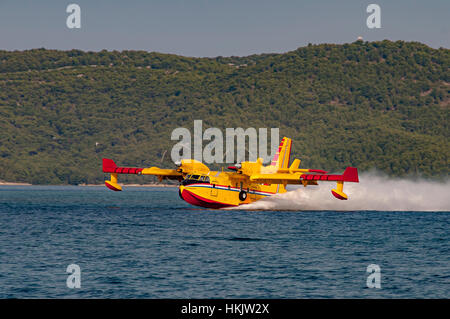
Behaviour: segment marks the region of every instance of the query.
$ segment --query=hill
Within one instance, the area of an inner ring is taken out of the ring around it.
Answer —
[[[101,168],[101,157],[110,157],[125,165],[171,165],[169,156],[162,155],[176,143],[169,138],[175,127],[192,128],[194,119],[202,119],[205,127],[280,127],[280,135],[293,138],[293,155],[302,159],[302,166],[340,171],[347,165],[357,166],[362,171],[375,168],[393,176],[417,175],[448,178],[449,162],[450,49],[431,49],[419,42],[385,41],[380,42],[357,42],[341,45],[328,44],[310,45],[282,54],[265,54],[242,57],[193,58],[142,51],[83,52],[78,50],[64,51],[40,49],[24,51],[0,51],[0,180],[38,184],[72,184],[101,182],[104,178]],[[150,182],[130,176],[129,181]]]

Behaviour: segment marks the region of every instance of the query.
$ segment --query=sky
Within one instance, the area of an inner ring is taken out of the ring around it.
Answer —
[[[20,50],[37,48],[60,49],[64,50],[79,49],[87,51],[114,50],[143,50],[199,57],[232,56],[244,56],[252,54],[286,52],[313,43],[353,43],[360,35],[366,41],[389,40],[419,41],[435,48],[450,48],[450,0],[371,0],[367,1],[355,0],[201,0],[58,0],[0,0],[0,50]],[[78,4],[81,9],[81,29],[69,29],[65,23],[70,13],[66,13],[66,7],[72,3]],[[366,12],[367,6],[372,3],[378,4],[381,9],[381,28],[369,29],[366,24],[367,17],[371,14]]]

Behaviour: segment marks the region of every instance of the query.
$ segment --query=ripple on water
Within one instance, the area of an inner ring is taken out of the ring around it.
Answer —
[[[7,225],[0,230],[1,253],[0,296],[7,298],[243,298],[449,298],[450,262],[449,251],[449,212],[392,212],[358,211],[346,212],[244,211],[238,210],[218,211],[195,209],[178,200],[176,189],[128,190],[121,195],[99,188],[36,187],[0,188],[0,225]],[[67,264],[78,263],[81,268],[82,288],[76,291],[66,288]],[[374,263],[381,266],[382,289],[375,290],[366,288],[367,266]]]

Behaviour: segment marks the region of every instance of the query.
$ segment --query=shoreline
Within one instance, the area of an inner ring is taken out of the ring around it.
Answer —
[[[123,184],[119,183],[120,186],[127,187],[178,187],[178,185],[164,184]],[[103,184],[79,184],[75,186],[83,187],[87,187],[106,186]],[[53,186],[57,186],[59,185],[55,185]]]
[[[88,187],[101,187],[106,186],[103,184],[80,184],[76,185],[58,184],[35,184],[16,182],[10,182],[0,181],[0,186],[67,186]],[[178,187],[178,185],[164,184],[119,184],[120,186],[127,187],[156,187],[160,188],[171,187]]]
[[[10,182],[0,181],[0,186],[32,186],[32,184],[26,183],[14,182]]]

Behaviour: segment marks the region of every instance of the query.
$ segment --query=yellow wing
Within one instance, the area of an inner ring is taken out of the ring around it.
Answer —
[[[301,170],[295,167],[294,162],[289,169],[285,169],[280,171],[289,171],[285,173],[261,174],[253,174],[249,177],[250,181],[259,183],[270,184],[303,184],[304,186],[311,185],[317,185],[317,181],[337,181],[337,188],[332,190],[332,194],[337,198],[343,200],[349,199],[348,197],[343,191],[343,182],[359,182],[357,168],[351,167],[347,167],[342,175],[328,174],[324,171],[319,170],[303,169]]]
[[[122,187],[118,183],[118,174],[127,174],[148,175],[152,175],[157,176],[160,181],[164,179],[177,180],[183,180],[183,172],[178,169],[162,169],[155,167],[147,168],[125,167],[118,167],[113,160],[103,158],[103,173],[111,173],[111,179],[106,181],[105,180],[105,185],[110,189],[114,191],[121,191]]]
[[[143,175],[152,175],[157,176],[160,180],[165,179],[169,179],[178,180],[183,177],[183,173],[182,172],[177,170],[178,169],[163,169],[156,167],[153,167],[149,168],[143,168],[140,174]]]
[[[305,174],[299,173],[292,173],[294,174],[286,173],[274,173],[272,174],[256,174],[252,175],[249,177],[250,181],[259,183],[268,184],[302,184],[301,181],[301,176]]]
[[[145,168],[127,167],[118,167],[113,160],[104,158],[103,161],[103,173],[111,173],[111,179],[106,181],[105,184],[109,189],[116,191],[120,191],[122,190],[121,186],[117,183],[117,178],[118,174],[152,175],[157,176],[160,181],[165,179],[172,180],[176,180],[180,181],[184,179],[185,175],[195,172],[198,173],[208,173],[210,168],[198,161],[189,159],[183,160],[181,162],[177,169],[163,169],[156,167]]]

